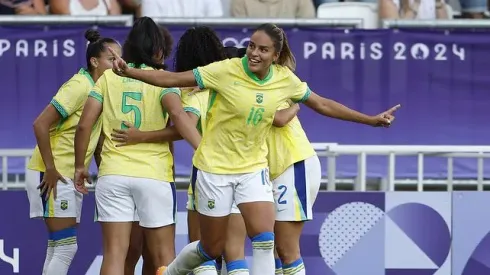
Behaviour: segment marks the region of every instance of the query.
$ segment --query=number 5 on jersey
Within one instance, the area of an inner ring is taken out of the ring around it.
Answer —
[[[261,107],[252,107],[250,110],[246,123],[248,125],[252,124],[254,126],[258,125],[258,123],[262,120],[265,109]]]
[[[134,123],[133,123],[135,128],[139,129],[141,125],[141,120],[142,116],[140,108],[137,106],[128,102],[128,99],[131,99],[135,101],[141,102],[142,100],[142,93],[140,92],[123,92],[122,97],[122,103],[121,110],[123,114],[129,114],[127,113],[133,112],[134,118]],[[123,123],[121,123],[121,129],[127,129],[128,127]]]

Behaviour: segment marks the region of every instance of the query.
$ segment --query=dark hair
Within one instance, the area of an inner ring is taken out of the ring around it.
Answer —
[[[159,25],[159,27],[161,31],[164,38],[165,44],[165,49],[163,53],[163,57],[164,59],[168,58],[171,54],[173,45],[173,38],[171,34],[167,28],[161,25]]]
[[[294,72],[296,65],[296,61],[294,56],[290,49],[287,37],[283,30],[275,25],[273,24],[267,23],[259,26],[255,31],[263,31],[273,40],[275,50],[280,54],[276,63],[280,65],[285,66],[289,68]]]
[[[225,48],[224,46],[224,51],[227,58],[234,58],[239,57],[238,52],[238,48],[236,47],[230,46],[226,46]]]
[[[239,48],[237,51],[238,57],[240,57],[240,58],[245,56],[246,54],[246,52],[247,48]]]
[[[123,47],[123,58],[126,62],[135,64],[133,65],[138,68],[144,64],[156,69],[164,69],[164,65],[155,60],[155,56],[160,56],[165,54],[166,50],[166,42],[162,31],[158,25],[149,17],[141,17],[136,20],[128,35]]]
[[[174,67],[176,72],[181,72],[191,70],[200,66],[204,66],[214,62],[224,60],[227,58],[221,41],[215,32],[210,28],[203,26],[189,28],[182,36],[179,41],[177,47],[177,51],[174,60]]]
[[[96,30],[92,29],[88,29],[85,33],[85,37],[89,42],[89,43],[86,50],[86,58],[87,68],[90,72],[94,69],[91,64],[90,60],[92,57],[96,57],[96,58],[100,57],[101,52],[104,52],[106,49],[105,44],[110,43],[118,44],[116,43],[118,43],[115,39],[109,38],[101,37],[100,33]]]

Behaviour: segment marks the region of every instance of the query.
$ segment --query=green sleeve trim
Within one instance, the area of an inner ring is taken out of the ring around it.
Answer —
[[[165,95],[170,93],[174,93],[176,94],[180,97],[181,97],[181,93],[180,89],[176,88],[165,88],[167,89],[163,89],[160,94],[159,100],[161,101],[164,95],[165,97]]]
[[[197,84],[200,89],[205,89],[205,86],[202,78],[198,68],[194,68],[196,69],[193,69],[193,73]]]
[[[100,94],[94,91],[92,91],[89,93],[89,97],[91,97],[97,100],[101,103],[103,103],[103,96]]]
[[[50,104],[54,106],[55,108],[59,113],[62,117],[64,119],[68,117],[69,115],[67,111],[64,108],[57,100],[53,98],[50,103]]]
[[[194,114],[199,117],[200,117],[200,111],[198,109],[191,107],[184,107],[184,111],[186,112],[190,112]]]
[[[309,87],[308,86],[304,95],[301,99],[297,101],[293,100],[293,102],[298,103],[302,103],[306,101],[310,96],[311,95],[311,91]]]

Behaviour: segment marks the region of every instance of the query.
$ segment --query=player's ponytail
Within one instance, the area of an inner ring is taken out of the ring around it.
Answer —
[[[279,54],[278,61],[277,59],[277,64],[287,67],[292,71],[294,72],[296,67],[296,61],[294,55],[291,50],[288,41],[287,37],[284,31],[284,30],[281,29],[283,39],[282,42],[282,48]]]
[[[89,43],[87,47],[86,54],[86,61],[87,67],[89,71],[93,71],[94,67],[92,58],[96,58],[100,57],[100,54],[106,50],[106,44],[118,44],[118,42],[111,38],[106,38],[102,37],[98,31],[94,29],[88,29],[85,33],[85,37]]]
[[[290,48],[285,32],[280,28],[273,24],[267,23],[259,26],[255,31],[263,31],[270,37],[274,44],[274,48],[279,55],[277,59],[276,64],[287,67],[293,71],[295,70],[296,65],[296,61],[294,56]]]

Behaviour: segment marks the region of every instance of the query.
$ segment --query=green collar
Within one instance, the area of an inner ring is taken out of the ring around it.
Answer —
[[[247,58],[246,56],[242,58],[242,63],[244,70],[249,77],[256,82],[261,85],[266,83],[267,82],[272,78],[273,74],[273,71],[272,64],[267,75],[263,80],[259,79],[254,73],[249,70],[248,65],[248,56]]]

